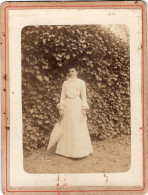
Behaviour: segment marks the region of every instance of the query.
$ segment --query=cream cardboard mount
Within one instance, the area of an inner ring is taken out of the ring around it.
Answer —
[[[147,18],[146,3],[138,1],[119,1],[110,1],[108,2],[6,2],[1,5],[1,104],[2,108],[1,112],[2,124],[1,128],[2,144],[2,189],[4,194],[40,194],[49,192],[63,194],[85,194],[83,193],[94,194],[104,193],[113,194],[130,194],[134,193],[139,194],[146,194],[148,187],[147,150],[147,93],[146,89],[147,85],[146,54],[147,44],[146,40]],[[83,173],[65,173],[57,174],[45,173],[40,174],[28,173],[23,169],[23,131],[22,108],[22,86],[21,63],[21,33],[23,28],[27,26],[54,25],[118,25],[120,24],[128,26],[130,37],[130,87],[131,97],[130,101],[131,117],[131,166],[129,170],[125,172],[109,173],[102,172],[81,174]],[[65,179],[67,185],[65,185]]]

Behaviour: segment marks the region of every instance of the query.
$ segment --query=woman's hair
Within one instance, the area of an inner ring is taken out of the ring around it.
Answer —
[[[68,64],[67,68],[68,72],[70,68],[71,69],[74,68],[77,72],[78,70],[78,64],[79,66],[78,61],[72,61]]]
[[[64,63],[64,68],[65,72],[66,72],[70,71],[68,70],[73,68],[77,71],[79,71],[78,65],[79,67],[80,63],[78,60],[68,60],[70,61],[66,61],[65,65]]]

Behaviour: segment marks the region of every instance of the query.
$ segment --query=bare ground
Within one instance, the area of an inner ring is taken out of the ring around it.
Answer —
[[[109,141],[94,141],[92,142],[94,150],[94,153],[93,153],[86,157],[82,158],[75,159],[71,158],[68,158],[55,154],[55,148],[54,148],[47,153],[46,152],[46,148],[42,148],[35,150],[32,152],[28,154],[29,153],[24,152],[24,170],[29,173],[98,173],[103,172],[101,173],[118,172],[124,172],[129,170],[130,168],[131,154],[131,140],[130,136],[120,136],[122,137],[115,138]]]

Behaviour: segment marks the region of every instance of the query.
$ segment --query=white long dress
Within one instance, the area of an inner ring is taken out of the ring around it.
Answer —
[[[64,113],[60,124],[62,129],[63,127],[64,135],[57,143],[56,153],[64,156],[69,157],[77,158],[84,157],[88,155],[93,152],[93,149],[88,129],[87,124],[86,118],[83,117],[81,111],[82,113],[82,108],[89,109],[89,107],[87,103],[86,94],[86,89],[85,82],[82,80],[75,77],[74,79],[70,78],[66,81],[63,82],[62,89],[60,103],[56,106],[60,109],[64,109],[63,110]]]

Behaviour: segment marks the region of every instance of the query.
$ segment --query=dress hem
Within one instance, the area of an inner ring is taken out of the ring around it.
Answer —
[[[71,156],[63,154],[56,152],[56,154],[67,157],[72,158],[83,158],[90,155],[90,154],[94,152],[94,151],[90,152],[85,155],[81,156]]]

